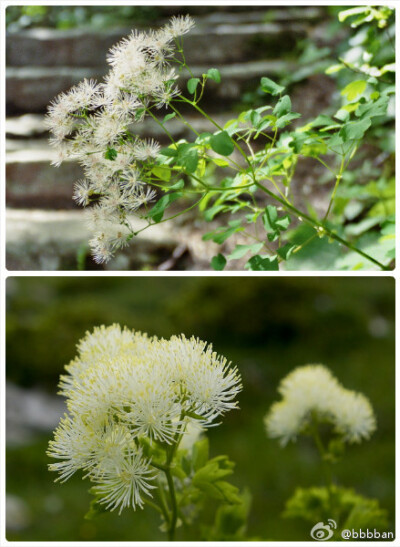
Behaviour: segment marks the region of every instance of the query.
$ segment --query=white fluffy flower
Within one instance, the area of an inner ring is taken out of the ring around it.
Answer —
[[[282,446],[284,446],[290,441],[295,439],[300,431],[304,428],[306,415],[300,411],[297,405],[293,402],[286,400],[273,403],[269,412],[265,419],[265,423],[268,433],[271,438],[279,438]]]
[[[191,30],[195,24],[193,19],[188,15],[184,16],[177,16],[179,17],[174,16],[171,18],[169,23],[166,27],[165,32],[175,38],[185,34]]]
[[[188,444],[189,433],[192,429],[192,443],[205,425],[211,425],[213,419],[238,406],[235,397],[241,389],[240,377],[236,368],[229,366],[224,358],[216,354],[206,343],[194,338],[173,337],[169,340],[151,338],[144,334],[126,329],[116,324],[107,327],[101,326],[86,334],[78,345],[78,356],[66,366],[67,374],[61,376],[60,386],[62,394],[67,397],[68,414],[61,421],[49,446],[48,455],[59,461],[50,465],[50,470],[59,472],[61,481],[66,480],[79,469],[84,472],[84,477],[95,483],[97,492],[108,509],[142,506],[144,496],[150,495],[152,472],[152,461],[142,457],[142,442],[153,444],[158,443],[160,447],[178,442],[183,436],[184,447]]]
[[[370,437],[376,426],[374,414],[370,403],[364,395],[347,390],[342,386],[327,368],[321,365],[309,365],[302,367],[298,367],[283,379],[278,389],[284,400],[273,404],[269,412],[265,417],[265,424],[269,437],[279,438],[282,446],[291,440],[295,440],[297,436],[313,424],[313,420],[328,421],[346,442],[357,442]]]
[[[121,465],[110,467],[103,474],[101,478],[101,482],[95,489],[97,494],[101,497],[98,503],[106,504],[106,509],[112,511],[119,507],[119,515],[125,507],[131,507],[134,509],[138,506],[142,508],[144,503],[142,499],[144,495],[152,497],[150,490],[156,487],[149,482],[155,477],[154,471],[150,469],[148,462],[143,458],[141,452],[130,451],[121,463]]]
[[[371,405],[368,399],[362,394],[347,390],[342,390],[338,397],[335,408],[335,426],[337,431],[343,435],[344,440],[351,443],[355,442],[359,442],[364,439],[368,439],[376,428],[376,419]]]
[[[132,152],[133,157],[137,160],[144,161],[148,160],[148,159],[157,157],[160,149],[160,145],[154,139],[144,140],[138,140],[134,144]]]
[[[143,162],[152,161],[158,154],[161,146],[153,140],[149,141],[140,140],[136,134],[131,133],[132,126],[145,118],[150,108],[168,105],[180,92],[173,84],[178,75],[169,64],[177,45],[176,39],[190,30],[194,23],[190,17],[172,17],[169,23],[160,29],[147,32],[135,31],[111,48],[107,58],[110,68],[102,83],[86,79],[65,93],[61,93],[49,106],[46,123],[51,133],[51,145],[55,147],[57,156],[52,164],[58,166],[67,159],[77,160],[84,168],[85,181],[76,182],[73,197],[77,204],[86,207],[92,202],[94,209],[89,227],[91,231],[90,245],[94,260],[98,263],[105,263],[113,257],[116,250],[125,246],[129,240],[125,235],[126,226],[130,227],[128,215],[134,213],[144,204],[155,198],[156,194],[151,188],[142,188],[148,182],[151,186],[152,180],[145,168],[140,173],[135,173],[136,161]],[[99,223],[95,219],[101,215],[101,208],[105,214]]]

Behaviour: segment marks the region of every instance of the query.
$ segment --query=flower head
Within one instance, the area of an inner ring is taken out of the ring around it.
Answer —
[[[345,442],[359,442],[363,439],[368,439],[376,427],[375,417],[370,403],[364,395],[345,389],[324,365],[308,365],[303,367],[299,367],[290,373],[282,380],[278,389],[283,398],[280,402],[274,403],[265,418],[266,431],[270,437],[279,438],[282,445],[295,438],[313,424],[314,420],[329,422],[342,437]]]
[[[107,327],[96,327],[78,343],[78,356],[66,367],[67,374],[61,376],[61,393],[67,397],[68,414],[62,419],[49,446],[48,455],[58,461],[49,465],[50,470],[58,472],[63,482],[80,469],[95,485],[96,492],[108,509],[143,506],[143,496],[149,495],[157,466],[153,467],[151,457],[144,458],[142,450],[144,446],[158,444],[162,447],[176,443],[185,438],[186,428],[192,431],[192,442],[204,427],[210,426],[217,417],[238,406],[235,397],[241,389],[240,377],[236,368],[230,367],[225,358],[217,355],[209,345],[195,338],[173,337],[169,340],[152,338],[143,333],[131,331],[116,324]],[[183,446],[190,444],[187,437]]]
[[[101,83],[85,79],[66,93],[62,93],[49,105],[46,124],[52,135],[51,143],[56,149],[56,157],[53,164],[59,166],[63,161],[73,158],[84,167],[85,181],[76,182],[73,198],[78,205],[105,209],[110,221],[100,223],[90,222],[91,237],[89,242],[94,260],[99,263],[105,263],[113,257],[116,250],[126,246],[125,228],[129,225],[128,215],[138,211],[140,207],[155,197],[155,192],[150,188],[142,188],[143,184],[153,182],[145,168],[135,175],[129,174],[137,162],[153,162],[158,155],[161,146],[153,140],[149,141],[142,140],[131,132],[133,125],[143,120],[152,107],[159,108],[170,103],[180,92],[173,82],[178,78],[175,70],[170,66],[176,46],[176,38],[188,32],[195,23],[190,17],[173,17],[168,24],[158,30],[146,32],[134,30],[130,35],[111,48],[107,58],[110,70]],[[112,208],[117,209],[118,215],[112,215]],[[97,209],[92,217],[98,216]],[[117,230],[115,224],[121,226]]]

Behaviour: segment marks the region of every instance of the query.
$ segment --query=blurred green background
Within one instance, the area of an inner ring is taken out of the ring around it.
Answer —
[[[216,350],[238,366],[243,376],[244,391],[240,396],[240,410],[229,413],[221,426],[209,431],[212,455],[226,453],[237,463],[233,482],[240,487],[248,486],[253,497],[248,530],[249,536],[266,540],[295,541],[309,539],[310,526],[305,522],[280,518],[285,502],[297,487],[324,484],[317,453],[308,438],[281,449],[277,442],[266,437],[262,419],[272,402],[278,398],[276,389],[280,379],[295,367],[309,363],[325,363],[346,387],[365,393],[370,399],[377,415],[378,429],[369,442],[348,447],[344,459],[335,469],[335,478],[341,485],[355,488],[360,494],[378,499],[389,515],[389,530],[394,530],[395,456],[395,426],[394,279],[378,277],[295,277],[162,277],[78,277],[14,277],[7,280],[7,381],[28,391],[43,390],[55,396],[59,376],[65,364],[75,356],[75,344],[92,326],[114,322],[161,337],[180,333],[193,334],[213,343]],[[24,525],[7,530],[7,539],[16,541],[131,540],[164,540],[164,534],[158,530],[158,517],[148,508],[134,512],[126,509],[121,516],[109,512],[92,521],[82,519],[89,506],[88,482],[76,476],[63,485],[54,484],[54,475],[47,471],[46,448],[51,431],[32,436],[29,442],[9,445],[6,458],[7,492],[21,501],[27,516]],[[195,533],[179,529],[177,540],[199,539]]]

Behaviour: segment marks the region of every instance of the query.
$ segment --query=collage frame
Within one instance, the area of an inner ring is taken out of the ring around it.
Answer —
[[[40,4],[52,6],[61,4],[58,0],[44,0],[40,2],[33,0],[0,0],[1,48],[1,85],[0,92],[2,108],[0,124],[2,128],[0,145],[1,149],[1,177],[0,236],[1,245],[0,264],[0,301],[1,305],[0,324],[1,377],[0,386],[1,414],[0,431],[0,482],[1,486],[0,503],[0,547],[14,544],[24,546],[32,545],[36,542],[21,542],[7,541],[5,533],[6,511],[5,495],[6,475],[5,449],[6,445],[6,321],[7,316],[6,297],[7,285],[10,279],[28,277],[35,278],[68,277],[83,278],[94,277],[115,278],[130,277],[167,278],[196,277],[223,278],[238,277],[249,278],[253,277],[282,278],[317,278],[334,277],[338,279],[349,277],[366,278],[388,278],[394,280],[396,320],[399,316],[400,306],[397,288],[400,274],[397,266],[393,271],[355,271],[280,271],[276,272],[206,271],[127,272],[121,271],[82,272],[78,271],[11,271],[6,269],[6,205],[5,201],[6,189],[6,156],[5,113],[6,81],[5,73],[6,59],[5,10],[7,6],[36,5]],[[249,2],[249,6],[340,6],[372,5],[377,6],[394,6],[396,13],[396,32],[400,37],[400,5],[397,1],[367,0],[322,0],[316,1],[308,0],[271,1],[265,0],[261,2]],[[105,542],[97,541],[65,541],[59,542],[47,541],[42,543],[51,547],[58,545],[84,545],[88,547],[107,544],[111,546],[146,545],[154,546],[160,543],[156,541],[109,541]],[[61,5],[97,5],[101,6],[116,5],[143,5],[145,3],[135,0],[119,0],[115,5],[108,0],[67,0]],[[398,502],[400,489],[399,478],[399,451],[400,443],[396,426],[396,500]],[[170,6],[188,6],[187,0],[176,0],[171,2],[149,0],[145,5]],[[189,2],[194,6],[216,6],[227,4],[220,0],[197,1]],[[400,393],[399,386],[399,357],[396,343],[395,367],[396,371],[396,393]],[[396,68],[399,69],[400,40],[396,40]],[[397,81],[396,86],[396,116],[399,112],[400,101]],[[276,541],[255,541],[260,545],[278,545],[283,543]],[[400,503],[396,503],[396,524],[400,525]],[[396,156],[396,181],[398,185],[400,158]],[[396,423],[400,424],[400,415],[399,404],[396,404]],[[243,1],[232,0],[230,6],[243,6]],[[396,194],[396,214],[399,213],[400,196]],[[399,140],[399,124],[396,123],[396,147]],[[399,321],[396,321],[396,339],[400,333]],[[397,251],[400,231],[397,225],[396,230]],[[223,545],[223,542],[212,542],[213,545]],[[361,544],[361,542],[348,541],[352,544]],[[242,546],[248,542],[236,542]],[[190,543],[177,542],[182,546]],[[297,545],[298,541],[289,544]],[[375,542],[381,544],[385,542]]]

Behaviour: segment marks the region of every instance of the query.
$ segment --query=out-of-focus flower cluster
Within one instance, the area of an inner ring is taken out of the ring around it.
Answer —
[[[341,436],[343,440],[350,443],[359,442],[363,439],[368,439],[376,428],[376,421],[372,407],[368,399],[362,394],[344,388],[332,374],[329,369],[322,365],[308,365],[303,367],[298,367],[282,380],[278,389],[282,396],[282,400],[273,404],[265,419],[265,423],[268,435],[274,438],[279,438],[282,445],[286,445],[291,440],[295,440],[297,435],[312,427],[314,420],[328,422],[334,427],[334,431]]]
[[[80,469],[96,486],[96,492],[108,509],[143,506],[143,496],[151,496],[152,482],[158,470],[151,465],[151,456],[144,457],[142,441],[159,446],[173,445],[182,437],[182,446],[186,448],[196,440],[200,430],[213,424],[216,418],[237,407],[236,397],[241,389],[241,380],[238,371],[213,351],[212,346],[192,337],[174,336],[168,340],[160,339],[114,325],[109,327],[102,326],[87,334],[78,345],[78,355],[66,368],[68,374],[61,376],[60,393],[67,398],[68,412],[61,421],[49,446],[48,455],[59,460],[49,466],[50,470],[59,472],[58,480],[65,481]]]
[[[88,214],[88,225],[93,235],[90,242],[94,258],[99,263],[107,262],[116,250],[125,246],[132,231],[127,216],[154,199],[156,193],[147,186],[148,168],[145,163],[152,164],[159,151],[159,144],[153,140],[141,139],[131,132],[131,125],[141,121],[146,115],[146,109],[165,106],[180,92],[175,83],[178,74],[167,63],[174,56],[177,38],[189,31],[195,23],[189,16],[172,18],[168,24],[156,31],[145,32],[135,31],[111,49],[107,59],[111,67],[102,84],[86,79],[66,93],[61,93],[50,105],[46,119],[47,126],[52,133],[51,144],[56,147],[58,157],[54,164],[59,166],[65,159],[74,159],[83,166],[84,178],[76,183],[73,196],[78,205],[85,206],[94,203]]]

